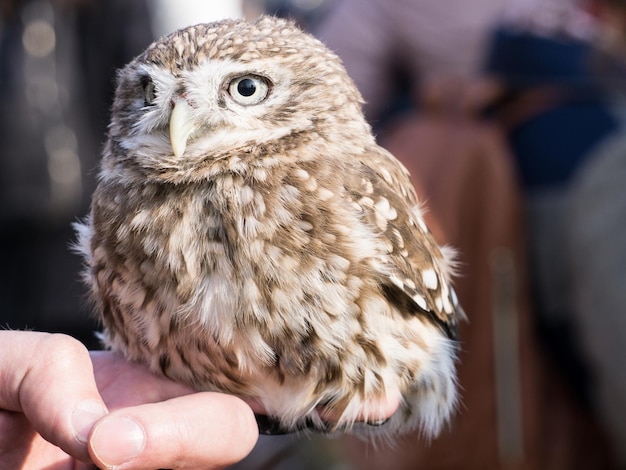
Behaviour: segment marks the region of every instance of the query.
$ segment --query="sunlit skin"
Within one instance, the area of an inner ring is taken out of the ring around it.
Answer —
[[[252,449],[258,436],[258,429],[251,409],[238,398],[218,393],[195,393],[187,387],[151,373],[145,367],[127,362],[119,354],[108,352],[89,352],[77,341],[67,336],[30,332],[0,331],[0,460],[2,468],[42,469],[51,468],[57,470],[91,468],[90,460],[103,469],[115,465],[120,469],[151,468],[223,468],[240,460]],[[123,458],[132,455],[134,422],[139,424],[145,433],[142,451],[134,458],[123,464]],[[73,412],[79,403],[87,403],[89,412],[78,419]]]

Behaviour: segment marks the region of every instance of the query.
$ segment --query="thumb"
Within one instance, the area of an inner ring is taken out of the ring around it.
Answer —
[[[86,443],[90,429],[107,411],[96,386],[92,365],[88,351],[80,342],[66,335],[15,331],[0,331],[0,406],[0,410],[12,411],[22,413],[40,435],[69,454],[81,460],[86,460],[88,456]]]
[[[251,409],[241,400],[233,396],[217,393],[203,392],[175,398],[159,403],[146,404],[118,410],[100,420],[92,430],[89,442],[89,451],[94,463],[103,468],[128,469],[151,468],[223,468],[244,458],[253,448],[258,437],[258,428]]]

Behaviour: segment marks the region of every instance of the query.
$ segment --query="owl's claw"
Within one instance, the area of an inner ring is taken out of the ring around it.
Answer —
[[[285,429],[280,423],[278,419],[266,415],[254,413],[259,429],[259,433],[265,435],[282,435],[291,434],[307,430],[322,433],[329,433],[329,425],[325,423],[320,424],[315,422],[308,417],[303,424],[298,424],[295,428]]]
[[[259,433],[263,435],[280,435],[285,434],[284,430],[280,426],[278,421],[266,415],[258,414],[254,414],[259,429]]]
[[[382,419],[374,421],[368,421],[364,424],[366,424],[370,426],[377,427],[385,425],[389,420],[391,418],[385,418],[387,419]]]
[[[308,417],[304,424],[293,429],[285,429],[280,423],[278,419],[262,414],[255,413],[255,417],[259,428],[259,433],[263,435],[283,435],[295,433],[301,431],[308,430],[320,433],[328,433],[329,431],[330,424],[324,423],[320,428],[320,424],[315,422]],[[370,426],[377,427],[385,425],[389,420],[389,418],[375,421],[368,421],[363,424]]]
[[[278,420],[269,416],[255,413],[255,417],[259,429],[259,433],[263,435],[283,435],[295,432],[291,430],[286,430],[283,428]]]

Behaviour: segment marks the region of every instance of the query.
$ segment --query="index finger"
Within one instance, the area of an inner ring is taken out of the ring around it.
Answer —
[[[87,460],[89,457],[86,444],[90,430],[94,423],[108,412],[100,396],[94,379],[92,366],[88,351],[80,342],[66,335],[15,331],[0,331],[0,409],[23,413],[40,435],[69,454],[81,460]]]

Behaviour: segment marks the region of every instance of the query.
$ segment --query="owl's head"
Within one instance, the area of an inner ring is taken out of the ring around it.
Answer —
[[[105,158],[110,166],[131,165],[148,172],[180,174],[200,166],[216,170],[246,159],[259,162],[259,155],[286,148],[291,148],[308,139],[347,140],[357,132],[370,132],[361,114],[361,97],[338,58],[316,39],[300,30],[290,22],[272,17],[264,17],[253,23],[231,20],[193,26],[173,33],[158,40],[119,73]]]

